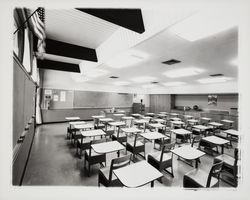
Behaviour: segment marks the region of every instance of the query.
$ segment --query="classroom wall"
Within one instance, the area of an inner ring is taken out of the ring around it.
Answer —
[[[230,108],[238,108],[238,94],[217,94],[217,105],[208,105],[208,94],[200,95],[184,95],[178,94],[176,95],[175,96],[175,106],[188,106],[192,108],[194,105],[198,105],[202,110],[223,110],[230,111]]]

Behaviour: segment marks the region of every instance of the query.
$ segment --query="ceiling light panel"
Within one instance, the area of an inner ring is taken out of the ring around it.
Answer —
[[[165,86],[178,86],[186,84],[185,82],[166,82],[162,84]]]
[[[172,27],[171,26],[170,31],[179,36],[189,41],[194,41],[211,36],[222,31],[229,29],[233,27],[237,26],[238,22],[237,15],[236,15],[232,12],[210,11],[201,11],[184,20],[178,23]]]
[[[129,51],[124,53],[123,53],[117,56],[113,59],[105,63],[106,65],[112,68],[119,68],[117,69],[123,68],[130,67],[135,65],[143,61],[147,58],[147,55],[141,52],[137,51]]]
[[[101,69],[97,69],[97,68],[95,69],[84,69],[83,72],[84,75],[90,78],[95,78],[106,75],[110,72],[109,71]]]
[[[142,76],[138,77],[135,77],[131,79],[133,82],[139,83],[143,83],[155,81],[157,79],[155,77],[147,76]]]
[[[198,68],[192,67],[188,67],[190,68],[185,68],[172,70],[168,70],[162,74],[170,78],[176,78],[188,76],[192,76],[197,75],[205,71],[206,70]]]
[[[208,78],[198,79],[197,82],[205,84],[210,83],[218,83],[225,82],[233,79],[229,77],[215,77],[213,78]]]

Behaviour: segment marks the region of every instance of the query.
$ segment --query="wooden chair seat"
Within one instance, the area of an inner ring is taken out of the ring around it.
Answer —
[[[136,141],[135,147],[144,146],[144,144],[140,141]],[[127,142],[127,146],[128,145],[132,147],[134,147],[134,142]]]
[[[159,162],[160,162],[161,156],[161,152],[155,152],[157,153],[148,154],[149,159],[153,159]],[[172,153],[164,153],[163,155],[162,162],[170,161],[172,158]]]
[[[228,165],[233,167],[235,162],[235,159],[232,157],[228,155],[224,154],[218,156],[214,159],[217,160],[223,161],[224,164]]]
[[[195,186],[200,187],[206,187],[207,182],[208,174],[207,172],[200,169],[195,169],[191,171],[184,175],[184,179],[186,179],[183,181],[189,181],[190,183],[190,181],[194,184],[194,188]],[[219,181],[218,180],[218,179],[213,177],[211,178],[210,187],[213,187],[218,186]]]
[[[92,150],[91,153],[91,157],[94,156],[100,156],[105,154],[101,154],[97,153],[96,152]],[[89,156],[90,152],[90,150],[86,150],[86,155]]]
[[[100,173],[108,180],[109,180],[110,171],[110,167],[108,166],[109,167],[105,167],[100,169]],[[117,180],[118,182],[118,180],[116,176],[114,175],[113,174],[111,182],[112,181],[113,181]]]

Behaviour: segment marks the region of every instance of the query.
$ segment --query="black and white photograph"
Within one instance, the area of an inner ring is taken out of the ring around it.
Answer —
[[[249,151],[249,93],[247,89],[249,48],[249,5],[247,1],[189,2],[159,1],[151,2],[143,0],[139,2],[92,1],[52,2],[47,1],[43,3],[27,1],[23,3],[15,1],[5,5],[6,9],[1,17],[2,34],[10,39],[1,49],[4,55],[1,63],[2,87],[1,103],[3,112],[1,162],[7,162],[1,171],[5,177],[2,181],[0,199],[68,199],[96,199],[105,198],[122,199],[137,198],[137,190],[146,199],[159,198],[186,199],[197,198],[248,199],[246,187],[249,179],[248,155]]]

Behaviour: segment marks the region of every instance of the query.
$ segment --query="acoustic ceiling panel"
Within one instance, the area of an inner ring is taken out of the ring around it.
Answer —
[[[75,72],[80,73],[80,70],[79,65],[70,63],[61,62],[49,60],[39,60],[38,58],[37,62],[38,68],[48,69],[55,70],[71,72]]]

